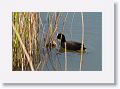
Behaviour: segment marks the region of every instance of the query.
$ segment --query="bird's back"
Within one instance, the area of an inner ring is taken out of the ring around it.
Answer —
[[[81,43],[72,41],[66,41],[66,44],[67,50],[74,50],[74,51],[82,49],[81,48]],[[65,48],[65,44],[63,42],[61,46],[64,48]],[[83,50],[86,49],[83,45]]]

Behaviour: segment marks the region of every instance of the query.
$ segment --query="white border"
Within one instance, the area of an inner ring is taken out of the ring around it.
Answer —
[[[1,59],[0,64],[0,72],[1,70],[0,78],[0,82],[5,83],[114,83],[114,5],[112,1],[113,0],[90,0],[86,1],[82,0],[49,0],[51,1],[45,0],[35,0],[37,1],[31,0],[27,1],[21,0],[10,0],[10,2],[9,2],[6,0],[2,0],[0,3],[0,25],[0,36],[1,44],[0,48],[1,50],[0,55]],[[57,71],[52,72],[36,71],[23,71],[19,72],[15,71],[11,71],[12,51],[11,45],[12,43],[12,26],[11,16],[13,11],[18,11],[18,12],[22,11],[46,12],[102,12],[102,71],[67,71],[55,72]]]

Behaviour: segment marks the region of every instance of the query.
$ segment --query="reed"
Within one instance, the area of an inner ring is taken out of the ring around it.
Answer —
[[[12,56],[13,54],[12,63],[12,70],[15,71],[24,71],[35,70],[37,65],[38,65],[37,62],[39,60],[37,60],[39,56],[40,55],[36,53],[38,53],[41,51],[36,49],[38,49],[38,44],[40,44],[38,37],[39,37],[40,28],[38,24],[39,24],[39,16],[37,12],[13,12],[12,15],[12,53],[13,51]],[[33,57],[34,55],[34,59]]]
[[[70,36],[72,40],[72,29],[74,18],[75,13],[74,11],[72,18],[70,29]]]
[[[42,52],[42,53],[39,52],[38,54],[41,56],[39,58],[41,59],[38,64],[36,70],[41,70],[42,71],[43,70],[45,65],[47,65],[46,60],[47,52],[46,54],[46,49],[47,41],[49,36],[47,35],[49,35],[48,32],[45,32],[46,27],[45,29],[45,24],[43,24],[43,22],[41,18],[40,13],[39,14],[39,18],[40,16],[39,21],[40,19],[40,24],[37,25],[41,25],[41,31],[42,35],[39,37],[38,37],[40,40],[39,44],[40,42],[39,47],[39,51],[41,48]],[[47,21],[49,14],[50,13],[47,13],[46,20]],[[43,45],[41,44],[44,43]],[[49,31],[49,30],[48,29],[48,31]],[[40,32],[39,33],[40,35]]]
[[[34,69],[31,58],[29,56],[28,52],[27,52],[25,47],[20,36],[15,27],[13,23],[12,25],[13,29],[15,33],[18,38],[18,40],[19,40],[24,52],[26,56],[30,66],[32,71],[34,70]]]
[[[48,21],[49,21],[48,25],[49,29],[48,34],[49,32],[48,36],[49,34],[48,43],[48,44],[53,44],[53,43],[55,39],[54,37],[53,37],[56,32],[57,32],[59,19],[60,17],[60,15],[57,11],[57,13],[53,13],[52,16],[49,16]],[[54,64],[55,65],[53,62],[53,59],[52,55],[53,53],[51,49],[53,48],[52,45],[50,45],[50,51],[48,53],[48,57],[51,64],[53,70],[57,70],[59,68],[55,68]],[[54,14],[55,19],[53,27],[52,26],[52,18]],[[58,61],[57,58],[58,58],[56,55],[56,61]],[[55,48],[56,50],[57,53],[57,48]],[[56,65],[57,67],[57,64]]]
[[[13,12],[12,15],[12,54],[12,70],[15,71],[43,71],[45,67],[47,70],[51,70],[51,68],[55,71],[56,70],[62,70],[59,58],[59,49],[51,45],[55,40],[54,36],[57,32],[58,34],[58,24],[60,19],[63,18],[62,24],[62,28],[61,32],[64,33],[64,31],[65,23],[67,22],[68,12],[66,14],[64,18],[61,12],[54,12],[56,13],[51,12],[47,13],[46,20],[48,22],[46,26],[45,22],[44,24],[41,17],[41,13],[35,12]],[[81,13],[82,23],[82,44],[80,58],[80,70],[82,69],[83,57],[83,53],[84,35],[84,22],[83,13]],[[67,71],[67,61],[68,63],[67,57],[66,42],[65,45],[64,62],[64,66],[63,70]],[[75,13],[74,12],[72,19],[70,29],[71,39],[72,37],[72,26],[74,18]],[[53,58],[53,53],[56,52],[56,54]],[[51,67],[49,68],[48,64],[49,61]],[[48,48],[47,45],[47,44],[50,44]],[[56,50],[51,50],[54,49]]]
[[[68,13],[67,11],[66,15],[63,20],[62,29],[62,35],[64,32],[64,27],[67,19]]]
[[[66,49],[67,49],[66,45],[66,41],[65,43],[65,71],[67,71],[67,53]]]
[[[80,56],[80,72],[82,70],[83,58],[83,51],[84,39],[84,17],[83,12],[81,12],[82,24],[82,38],[81,47],[80,51],[81,49]]]
[[[53,27],[54,31],[53,29],[52,33],[50,37],[50,39],[52,42],[54,38],[53,37],[53,36],[57,30],[58,28],[58,24],[60,16],[59,12],[58,14],[57,12],[56,14],[55,17],[56,15],[55,19],[54,28]]]
[[[66,48],[67,50],[66,45],[67,45],[65,41],[65,55],[64,53],[65,57],[65,71],[67,71],[67,51]],[[65,17],[64,18],[62,26],[62,35],[64,32],[64,27],[67,20],[68,12],[67,12]],[[62,36],[61,37],[62,39]]]

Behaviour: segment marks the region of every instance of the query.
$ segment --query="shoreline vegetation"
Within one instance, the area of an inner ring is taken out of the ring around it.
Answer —
[[[46,20],[48,23],[48,29],[46,33],[45,30],[45,25],[42,20],[41,17],[41,13],[39,12],[12,12],[12,71],[43,71],[45,65],[46,67],[47,65],[47,70],[54,71],[62,71],[59,56],[59,51],[58,47],[60,46],[59,44],[57,48],[55,42],[56,38],[54,38],[54,35],[58,33],[58,25],[59,21],[62,17],[62,13],[58,12],[53,12],[47,13]],[[82,42],[81,40],[82,45],[80,53],[80,70],[82,70],[83,58],[83,53],[84,35],[84,21],[83,12],[81,12],[82,24]],[[67,56],[66,47],[65,45],[64,60],[64,70],[67,71]],[[64,33],[64,29],[65,23],[67,23],[66,18],[67,20],[68,12],[65,17],[64,19],[63,17],[62,28],[61,33]],[[72,25],[74,18],[75,12],[72,17],[72,18],[70,29],[70,33],[72,39]],[[52,70],[50,70],[46,61],[49,60],[52,68]],[[55,50],[55,58],[53,55],[53,47]],[[55,60],[55,62],[53,62],[53,57]],[[48,54],[48,59],[47,57]],[[41,33],[43,34],[40,34]]]

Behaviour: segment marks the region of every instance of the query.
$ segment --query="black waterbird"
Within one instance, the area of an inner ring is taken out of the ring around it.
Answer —
[[[82,44],[78,42],[70,41],[66,41],[65,36],[61,33],[60,32],[57,36],[57,39],[60,40],[61,40],[61,47],[64,48],[65,48],[65,41],[66,43],[66,48],[67,50],[76,51],[80,51],[80,50],[82,46]],[[85,48],[83,44],[83,50],[87,49]]]

